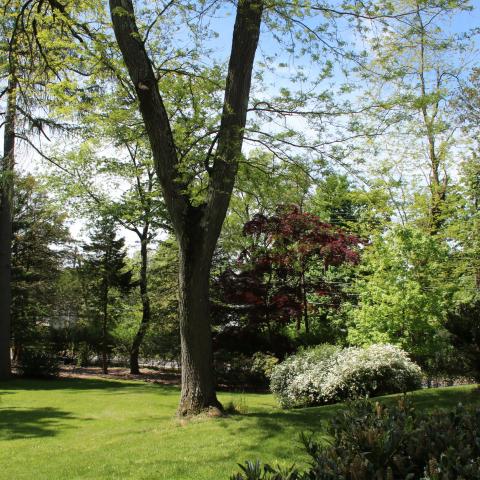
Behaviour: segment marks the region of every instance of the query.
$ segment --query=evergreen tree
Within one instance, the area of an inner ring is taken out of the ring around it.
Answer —
[[[31,177],[17,178],[14,200],[12,255],[12,297],[11,310],[14,357],[19,360],[24,347],[36,347],[45,342],[48,328],[55,320],[52,316],[53,305],[56,301],[56,283],[61,273],[66,254],[65,246],[69,239],[69,233],[65,223],[65,216],[46,194],[40,183]]]
[[[93,230],[90,242],[83,247],[86,257],[82,268],[85,276],[88,295],[87,303],[92,328],[98,332],[102,362],[103,373],[108,373],[108,358],[111,348],[111,330],[114,323],[119,317],[121,310],[120,294],[128,292],[132,286],[132,272],[126,269],[126,257],[125,242],[124,238],[116,238],[116,231],[115,224],[110,218],[103,218],[98,221]]]
[[[12,228],[14,192],[14,184],[17,143],[22,142],[43,155],[39,150],[40,140],[50,140],[50,131],[67,128],[49,115],[48,100],[52,95],[51,84],[56,80],[58,93],[64,88],[72,88],[66,72],[75,64],[72,70],[78,73],[83,68],[74,60],[78,51],[64,47],[73,37],[83,42],[82,34],[67,22],[66,7],[60,2],[52,0],[14,0],[0,3],[0,124],[3,128],[3,149],[0,159],[0,378],[8,378],[11,372],[10,357],[10,345],[12,285]],[[69,6],[70,13],[77,12],[77,8],[81,9],[84,18],[92,3],[84,1]]]

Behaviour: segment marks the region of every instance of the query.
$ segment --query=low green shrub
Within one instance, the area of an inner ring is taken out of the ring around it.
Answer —
[[[224,405],[224,413],[229,414],[236,415],[234,414],[244,415],[248,414],[248,410],[249,411],[245,396],[241,396],[236,398],[233,398]]]
[[[255,373],[261,375],[266,380],[270,378],[273,371],[275,367],[279,361],[276,357],[270,354],[262,352],[256,352],[251,358],[251,362],[250,371],[255,374]]]
[[[282,407],[288,408],[326,404],[360,397],[402,392],[421,388],[421,369],[409,359],[405,352],[393,345],[373,345],[366,348],[352,347],[341,350],[328,344],[298,353],[272,369],[270,388],[278,399]]]
[[[221,351],[216,353],[214,357],[215,363],[215,371],[218,385],[244,390],[252,388],[255,389],[268,389],[269,377],[274,367],[278,362],[277,358],[270,354],[258,352],[250,356],[244,354]]]
[[[333,438],[326,444],[320,444],[310,436],[302,435],[302,441],[310,458],[310,467],[303,471],[294,466],[284,469],[261,464],[258,460],[241,465],[241,472],[231,476],[229,480],[478,480],[480,476],[480,408],[466,409],[460,405],[450,412],[439,411],[429,414],[418,414],[404,397],[396,406],[388,407],[379,403],[363,400],[350,404],[347,409],[330,422],[328,433]]]
[[[33,378],[46,378],[59,376],[59,360],[56,354],[46,349],[36,348],[27,348],[22,351],[19,361],[18,360],[16,367],[18,372],[23,376]]]

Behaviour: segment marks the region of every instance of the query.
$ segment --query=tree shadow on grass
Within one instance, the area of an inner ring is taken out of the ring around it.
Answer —
[[[287,435],[290,440],[298,440],[300,433],[303,432],[307,433],[314,432],[323,436],[328,423],[340,410],[339,404],[330,406],[316,407],[287,410],[279,410],[271,412],[264,411],[248,413],[237,417],[240,421],[242,417],[252,419],[255,425],[250,424],[245,427],[241,425],[237,427],[239,431],[254,429],[257,437],[260,441],[274,436],[283,435]]]
[[[55,408],[47,407],[43,408],[26,409],[24,408],[14,408],[0,409],[0,440],[11,440],[55,436],[63,430],[72,427],[65,422],[76,418],[70,413]]]
[[[254,434],[256,442],[261,442],[275,436],[283,436],[287,441],[300,443],[299,438],[301,432],[308,434],[312,433],[320,441],[328,439],[327,429],[330,422],[344,410],[349,408],[348,403],[340,403],[331,405],[287,410],[269,410],[255,411],[240,415],[230,417],[234,422],[239,421],[235,431],[243,432],[250,431]],[[480,405],[480,390],[471,388],[461,392],[453,387],[435,390],[423,390],[406,394],[415,407],[421,412],[426,412],[439,409],[451,409],[461,401],[465,405]],[[373,402],[379,401],[387,405],[395,404],[402,398],[402,394],[372,398]],[[252,421],[244,425],[240,423],[242,418],[247,418]],[[280,457],[282,453],[281,449],[273,452]]]
[[[69,390],[81,390],[85,391],[92,390],[99,390],[106,391],[117,394],[127,390],[152,389],[153,385],[145,382],[139,381],[107,380],[91,378],[70,378],[40,379],[15,378],[0,383],[0,396],[5,393],[9,393],[12,391],[18,391]],[[178,387],[155,384],[154,388],[165,392],[178,393]]]

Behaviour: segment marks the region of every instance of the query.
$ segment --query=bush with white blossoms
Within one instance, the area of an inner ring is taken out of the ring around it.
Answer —
[[[332,345],[324,344],[308,349],[301,350],[295,355],[289,357],[283,362],[274,367],[270,376],[270,387],[272,391],[278,398],[282,407],[289,408],[306,404],[309,396],[309,390],[306,385],[298,383],[298,379],[302,378],[315,370],[320,373],[327,370],[327,366],[332,360],[341,350],[340,348]]]
[[[341,350],[335,347],[323,345],[290,357],[273,369],[270,387],[282,406],[286,408],[326,404],[354,398],[403,392],[420,388],[422,373],[420,367],[410,360],[406,352],[395,346],[387,345],[372,345],[366,348],[352,347]]]

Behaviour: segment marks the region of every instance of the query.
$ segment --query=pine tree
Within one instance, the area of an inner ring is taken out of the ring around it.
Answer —
[[[65,216],[46,194],[43,185],[30,176],[17,178],[13,205],[12,238],[12,277],[11,290],[12,294],[11,311],[14,360],[21,360],[23,349],[30,347],[44,347],[46,328],[54,319],[52,313],[57,294],[56,285],[65,261],[66,245],[70,239],[68,229],[65,224]]]
[[[107,218],[103,218],[98,221],[93,230],[89,244],[83,246],[87,257],[83,266],[83,272],[85,276],[89,298],[88,303],[93,328],[100,330],[100,346],[103,373],[108,373],[108,356],[110,348],[110,331],[114,322],[118,317],[118,293],[127,293],[132,286],[132,272],[126,269],[126,257],[125,242],[124,238],[116,238],[116,227],[114,222]]]

